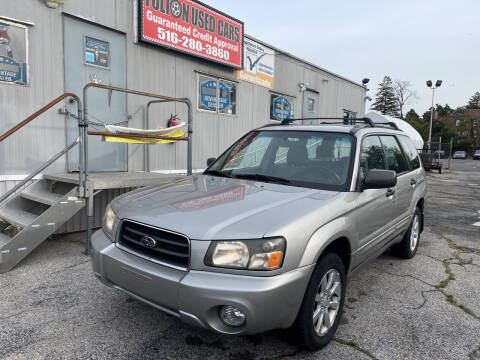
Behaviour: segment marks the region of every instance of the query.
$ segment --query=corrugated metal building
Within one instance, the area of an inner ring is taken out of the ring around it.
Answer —
[[[81,96],[83,87],[88,81],[151,92],[169,96],[190,98],[194,106],[193,147],[193,169],[203,169],[207,158],[216,156],[242,135],[251,129],[286,116],[303,117],[319,116],[326,117],[363,116],[365,111],[365,88],[360,84],[339,76],[249,36],[245,37],[245,56],[264,53],[264,63],[259,70],[268,78],[245,74],[231,67],[192,55],[138,41],[137,2],[128,0],[101,0],[26,1],[4,0],[0,12],[0,59],[11,58],[13,63],[0,62],[0,133],[4,132],[62,93],[73,92]],[[65,146],[77,136],[76,121],[69,112],[75,113],[73,105],[66,102],[38,118],[0,144],[0,194]],[[147,98],[131,95],[113,94],[97,89],[92,94],[90,121],[98,123],[121,123],[134,128],[145,128]],[[145,145],[105,144],[98,138],[89,140],[92,170],[132,171],[145,171],[147,163]],[[150,170],[176,173],[186,169],[186,143],[150,145]],[[186,120],[186,109],[180,104],[154,104],[150,110],[150,129],[165,125],[171,114],[178,114],[180,119]],[[67,158],[63,156],[47,172],[62,172],[75,171],[78,166],[78,156],[73,149]],[[142,0],[144,5],[152,6],[149,0]],[[255,63],[249,58],[249,68]],[[13,72],[1,72],[6,67]],[[18,74],[14,71],[18,65]]]

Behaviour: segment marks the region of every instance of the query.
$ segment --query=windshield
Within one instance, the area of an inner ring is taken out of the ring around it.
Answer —
[[[246,135],[223,154],[205,173],[217,176],[224,176],[285,184],[296,186],[339,191],[348,191],[350,183],[351,163],[353,156],[353,138],[350,134],[325,132],[297,131],[266,131],[254,131]]]

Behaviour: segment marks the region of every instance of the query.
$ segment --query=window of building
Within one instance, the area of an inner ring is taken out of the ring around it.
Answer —
[[[10,21],[0,20],[0,82],[23,85],[28,85],[28,28],[22,24]]]
[[[201,110],[216,113],[231,115],[236,115],[237,111],[236,104],[237,83],[223,79],[200,74],[198,76],[198,109]]]
[[[219,112],[223,114],[236,115],[236,83],[221,79],[220,78],[219,85],[220,83],[219,94]]]
[[[315,108],[315,100],[316,99],[308,97],[310,98],[307,99],[307,110],[309,113],[313,113]]]
[[[409,170],[408,168],[402,151],[397,141],[394,136],[380,136],[384,151],[387,162],[388,168],[390,170],[396,171],[397,174],[401,174]]]
[[[456,120],[456,125],[457,127],[461,125],[461,120]]]
[[[357,113],[352,111],[347,110],[343,110],[343,116],[344,120],[347,120],[356,119],[357,115]]]
[[[271,93],[270,112],[270,120],[277,120],[281,121],[285,119],[294,119],[294,98],[290,96],[283,95],[274,93]]]

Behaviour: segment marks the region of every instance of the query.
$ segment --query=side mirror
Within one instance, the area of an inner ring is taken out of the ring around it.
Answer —
[[[210,167],[216,160],[216,158],[208,158],[207,161],[207,167]]]
[[[395,171],[387,170],[371,169],[373,170],[369,170],[364,180],[363,179],[363,184],[362,189],[378,189],[389,188],[394,187],[397,183],[397,177]]]

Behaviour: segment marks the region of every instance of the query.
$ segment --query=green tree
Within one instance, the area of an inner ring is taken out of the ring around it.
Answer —
[[[445,106],[438,104],[436,106],[436,111],[438,115],[438,117],[446,117],[452,114],[453,114],[454,110],[452,108],[451,109],[447,103]]]
[[[420,116],[416,113],[414,109],[412,107],[406,114],[405,119],[407,122],[416,121],[420,121]]]
[[[375,98],[375,101],[372,106],[372,109],[380,112],[381,114],[390,116],[397,117],[399,113],[397,98],[396,98],[392,80],[389,76],[385,76],[383,80],[379,85],[379,88]]]
[[[420,117],[414,110],[415,109],[410,109],[407,113],[405,117],[405,121],[415,128],[415,129],[422,137],[425,142],[428,140],[428,130],[429,132],[428,125],[430,123],[422,121]]]
[[[467,105],[467,109],[480,109],[480,92],[477,91],[469,100]]]

